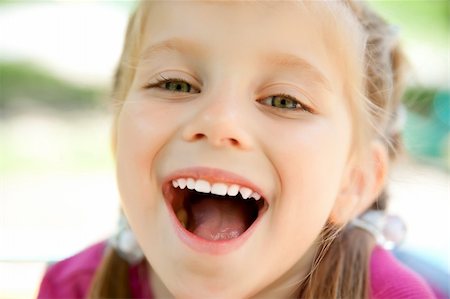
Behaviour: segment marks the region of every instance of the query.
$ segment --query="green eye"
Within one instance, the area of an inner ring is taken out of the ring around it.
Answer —
[[[182,81],[166,81],[168,82],[163,82],[161,85],[164,89],[175,92],[185,92],[189,93],[193,89],[191,85],[189,83]]]
[[[293,110],[295,109],[302,108],[302,105],[295,99],[289,96],[285,95],[274,95],[276,96],[271,96],[264,99],[260,102],[266,105],[272,106],[276,108]]]
[[[177,78],[165,78],[161,76],[162,79],[157,79],[155,83],[150,83],[144,86],[145,89],[158,89],[172,93],[200,93],[200,90],[199,90],[188,83],[185,80]]]

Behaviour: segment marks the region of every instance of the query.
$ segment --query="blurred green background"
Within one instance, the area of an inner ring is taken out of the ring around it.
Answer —
[[[0,298],[28,298],[35,293],[46,263],[63,258],[94,242],[107,237],[113,232],[117,218],[118,201],[109,142],[111,120],[109,91],[112,75],[121,50],[126,22],[135,1],[42,1],[0,0]],[[428,232],[436,226],[449,228],[450,112],[449,83],[449,42],[450,30],[448,1],[369,1],[377,10],[399,29],[399,34],[413,69],[404,99],[407,115],[404,137],[407,152],[405,160],[391,178],[394,201],[391,205],[392,211],[402,213],[412,232],[407,244],[430,254],[436,264],[446,268],[448,273],[450,243],[448,237],[438,238]],[[436,209],[426,213],[428,205]],[[448,230],[439,234],[450,235]],[[422,199],[427,197],[427,207]]]
[[[400,34],[413,66],[413,78],[408,89],[405,94],[404,101],[405,105],[408,109],[408,116],[404,133],[405,145],[409,153],[418,159],[423,159],[438,166],[444,167],[448,170],[450,166],[450,137],[449,133],[450,123],[449,67],[450,12],[449,1],[371,1],[373,6],[377,8],[384,17],[392,23],[398,25]],[[442,55],[441,65],[435,65],[433,58],[437,55]]]

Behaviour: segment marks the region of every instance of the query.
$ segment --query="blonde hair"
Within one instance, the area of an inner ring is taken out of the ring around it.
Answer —
[[[366,125],[374,137],[384,140],[389,150],[390,158],[394,159],[401,145],[399,133],[391,130],[403,91],[403,75],[406,63],[402,52],[396,39],[394,30],[365,4],[360,1],[341,0],[359,23],[366,36],[364,52],[365,66],[363,80],[363,89],[360,100],[363,101],[364,113],[368,118]],[[301,282],[295,296],[301,298],[368,298],[370,293],[369,278],[369,264],[374,241],[370,235],[358,229],[340,228],[328,222],[321,234],[319,248],[310,275]],[[112,147],[115,152],[117,117],[134,78],[135,70],[132,66],[136,65],[146,22],[146,1],[142,1],[131,17],[128,25],[124,47],[114,79],[113,94],[116,117],[113,124]],[[128,279],[129,265],[112,250],[108,250],[105,255],[94,277],[89,294],[89,298],[122,298],[131,296]],[[369,209],[385,210],[388,196],[384,190]],[[377,130],[375,124],[382,129]]]

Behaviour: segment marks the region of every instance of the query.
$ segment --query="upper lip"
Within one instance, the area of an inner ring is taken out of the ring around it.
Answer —
[[[201,179],[205,180],[211,183],[220,182],[228,184],[236,184],[240,186],[249,188],[255,192],[259,193],[268,203],[269,201],[265,192],[258,186],[247,178],[226,170],[216,168],[202,167],[191,167],[177,170],[173,172],[166,177],[163,182],[163,186],[169,183],[173,180],[180,178],[192,178],[196,180]]]

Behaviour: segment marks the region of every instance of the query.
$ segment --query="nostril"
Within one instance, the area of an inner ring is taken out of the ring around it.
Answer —
[[[214,145],[219,146],[224,146],[228,145],[233,146],[238,146],[241,144],[240,143],[237,139],[233,138],[222,138],[213,140],[215,139],[210,140]],[[208,136],[204,134],[200,133],[196,133],[198,134],[193,135],[191,139],[191,141],[197,141],[204,140],[208,139]]]
[[[205,135],[201,133],[198,133],[193,136],[193,140],[200,140],[206,137]]]
[[[236,146],[240,145],[239,144],[239,141],[233,138],[230,138],[230,141],[231,145]]]
[[[248,135],[239,126],[239,130],[235,128],[228,129],[223,126],[219,127],[206,126],[203,131],[190,125],[184,128],[182,134],[182,140],[189,142],[196,142],[200,141],[207,142],[216,147],[225,147],[229,146],[237,148],[246,149],[250,148],[250,141]]]

